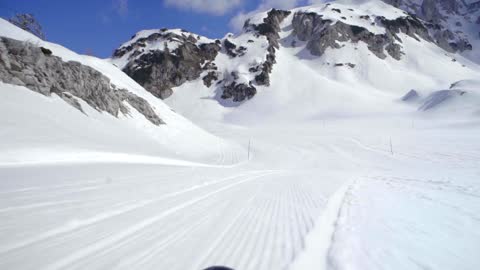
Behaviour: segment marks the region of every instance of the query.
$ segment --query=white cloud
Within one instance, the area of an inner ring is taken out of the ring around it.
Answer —
[[[232,31],[237,32],[241,31],[243,27],[245,21],[255,13],[262,12],[268,10],[272,8],[283,9],[287,10],[298,6],[305,3],[305,0],[262,0],[258,7],[254,10],[249,12],[240,12],[233,17],[230,21],[229,24]],[[311,1],[313,0],[308,0]]]
[[[117,13],[118,15],[122,16],[126,16],[128,13],[128,0],[114,0],[113,3],[113,7]]]
[[[243,1],[241,0],[164,0],[164,3],[168,6],[172,6],[180,9],[187,10],[191,10],[195,12],[202,13],[207,13],[215,15],[222,15],[228,12],[241,5]]]
[[[251,11],[253,12],[243,13],[245,12],[240,12],[237,14],[230,20],[229,25],[232,30],[233,31],[237,33],[241,31],[243,27],[246,20],[252,16],[255,12],[256,11]]]
[[[284,9],[289,9],[293,8],[297,6],[304,1],[300,0],[263,0],[260,6],[261,7],[262,7],[265,9],[273,8]]]

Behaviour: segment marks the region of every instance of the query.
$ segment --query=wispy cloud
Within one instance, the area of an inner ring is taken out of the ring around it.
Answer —
[[[128,0],[113,0],[113,7],[117,14],[123,17],[127,16],[128,14]]]
[[[168,6],[175,7],[184,10],[190,10],[194,12],[201,13],[205,13],[215,15],[223,15],[228,12],[238,7],[242,4],[243,0],[164,0],[164,3]]]

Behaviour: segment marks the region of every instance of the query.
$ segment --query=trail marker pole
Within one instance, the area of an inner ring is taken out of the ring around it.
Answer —
[[[251,143],[251,139],[249,140],[248,149],[248,160],[250,160],[250,153]]]
[[[390,136],[390,146],[391,154],[393,155],[394,154],[393,149],[392,140]]]

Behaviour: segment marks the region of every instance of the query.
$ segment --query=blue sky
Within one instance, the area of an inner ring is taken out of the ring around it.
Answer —
[[[213,38],[223,37],[227,32],[233,31],[249,12],[275,7],[282,8],[290,8],[307,2],[307,0],[134,0],[0,0],[0,17],[7,18],[13,16],[16,12],[34,14],[40,22],[46,35],[47,40],[60,44],[79,53],[93,52],[97,57],[109,57],[115,48],[129,39],[135,33],[143,29],[168,28],[181,28]]]

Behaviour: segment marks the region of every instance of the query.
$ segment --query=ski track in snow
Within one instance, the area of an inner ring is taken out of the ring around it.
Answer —
[[[151,186],[153,175],[142,181],[142,177],[138,178],[139,183],[129,177],[116,179],[111,184],[106,180],[86,181],[84,185],[53,185],[49,187],[4,190],[0,214],[6,222],[1,227],[0,268],[13,268],[21,264],[23,269],[85,269],[114,268],[119,269],[144,268],[197,269],[214,264],[234,265],[242,269],[281,268],[290,261],[303,246],[302,240],[313,226],[313,221],[321,209],[323,197],[312,194],[308,187],[291,181],[292,173],[280,170],[253,170],[235,175],[195,184],[183,189],[167,193],[151,194],[149,199],[137,194],[135,199],[104,205],[118,199],[107,193],[126,192],[123,188],[133,188],[126,181],[136,185],[146,184]],[[70,216],[72,211],[98,207],[98,210],[82,218],[60,220],[64,213]],[[185,259],[165,260],[170,252],[183,250],[190,247],[185,253]],[[33,224],[46,217],[51,219],[53,214],[59,218],[54,225],[45,220],[45,227],[36,228]],[[13,228],[16,219],[23,220],[23,228]],[[6,203],[36,202],[4,207]],[[70,196],[79,197],[84,199],[59,200]],[[27,255],[34,258],[28,261],[24,259]],[[157,178],[162,179],[166,176],[159,174]],[[40,255],[44,250],[49,250],[47,254]],[[41,167],[33,170],[49,170]],[[45,198],[50,202],[40,202]],[[219,233],[212,233],[212,229]]]
[[[270,128],[255,130],[251,161],[234,166],[194,167],[145,164],[86,163],[0,168],[0,211],[0,269],[201,269],[213,265],[227,265],[236,269],[348,269],[350,262],[355,262],[355,269],[382,269],[386,257],[404,268],[415,269],[422,265],[436,268],[429,253],[439,256],[452,255],[462,259],[462,254],[442,247],[444,238],[460,247],[463,242],[441,235],[445,232],[454,235],[459,233],[450,222],[462,223],[463,235],[461,239],[469,250],[458,247],[458,251],[478,250],[479,237],[474,228],[480,223],[477,206],[480,201],[480,188],[474,179],[477,174],[479,149],[459,138],[454,148],[437,148],[450,136],[434,137],[430,131],[414,131],[415,139],[394,137],[395,153],[391,154],[387,135],[372,136],[355,134],[333,127],[314,136],[296,130],[280,132],[272,141]],[[414,244],[412,253],[408,252],[412,234],[428,231],[430,225],[416,224],[414,218],[425,216],[439,224],[433,232],[417,236],[427,244]],[[217,161],[222,164],[230,164],[245,155],[241,152],[229,153],[222,144]],[[471,256],[457,263],[464,266],[476,265]],[[231,133],[224,129],[226,138],[237,133],[240,138],[250,136],[237,131]],[[429,215],[430,211],[446,214],[450,221],[443,221],[440,214]],[[436,251],[428,253],[424,249],[436,246]],[[389,239],[389,243],[372,239],[378,239]],[[388,207],[396,207],[390,214]],[[429,170],[433,164],[437,170]],[[386,247],[392,251],[384,253]]]

